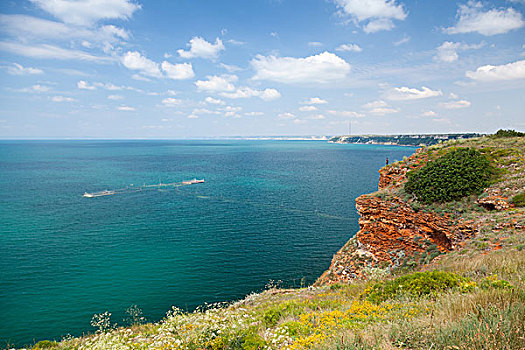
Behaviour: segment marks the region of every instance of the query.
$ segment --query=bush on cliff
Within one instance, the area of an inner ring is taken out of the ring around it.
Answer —
[[[435,202],[447,202],[452,200],[456,200],[468,195],[481,192],[484,188],[488,186],[494,171],[488,159],[477,150],[470,148],[461,148],[452,151],[437,159],[430,162],[417,171],[409,172],[405,190],[414,195],[422,202],[429,204]]]
[[[522,192],[517,195],[513,197],[513,198],[511,201],[512,204],[517,207],[525,207],[525,192]]]
[[[520,132],[513,130],[508,130],[500,129],[493,135],[497,138],[517,137],[524,137],[525,135],[525,133]]]
[[[468,279],[453,273],[441,271],[418,272],[397,278],[391,281],[377,283],[366,290],[363,294],[367,300],[377,303],[396,297],[398,295],[405,294],[415,296],[432,295],[454,288],[458,288],[463,291],[467,291],[473,288],[476,284]]]

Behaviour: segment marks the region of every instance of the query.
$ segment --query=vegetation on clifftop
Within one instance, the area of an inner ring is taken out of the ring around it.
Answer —
[[[408,180],[405,186],[405,190],[409,193],[413,194],[421,201],[428,204],[435,202],[447,202],[453,200],[457,200],[471,194],[478,194],[489,185],[490,180],[494,173],[494,171],[488,159],[478,151],[472,148],[459,148],[449,152],[437,159],[428,163],[420,169],[408,173]]]

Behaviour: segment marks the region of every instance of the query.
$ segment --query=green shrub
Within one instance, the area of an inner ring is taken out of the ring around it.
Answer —
[[[34,350],[41,349],[50,349],[58,347],[58,343],[54,341],[44,340],[42,340],[35,344],[32,349]]]
[[[263,315],[263,321],[264,325],[268,327],[272,327],[275,326],[281,317],[283,310],[282,308],[278,306],[279,307],[273,307],[266,310]]]
[[[518,137],[524,137],[525,135],[525,133],[520,132],[513,130],[507,130],[501,129],[497,131],[494,136],[498,138]]]
[[[525,192],[522,192],[512,198],[511,203],[512,203],[517,207],[525,207]]]
[[[492,288],[499,289],[512,289],[512,286],[508,281],[504,280],[497,279],[497,276],[490,276],[483,279],[480,284],[480,287],[484,289],[488,289]]]
[[[473,288],[475,284],[468,279],[460,276],[456,274],[442,271],[433,271],[431,272],[418,272],[397,278],[391,281],[377,283],[365,291],[363,295],[367,300],[378,303],[402,294],[407,294],[415,296],[419,296],[435,294],[454,288],[458,288],[466,290]]]
[[[487,158],[476,150],[471,148],[461,148],[452,151],[435,160],[428,163],[423,167],[416,171],[409,172],[405,190],[410,193],[415,195],[420,201],[429,204],[435,202],[446,202],[459,199],[467,195],[474,193],[479,193],[490,184],[491,178],[495,171]]]
[[[255,350],[262,349],[267,347],[267,343],[266,342],[261,336],[257,334],[255,329],[253,330],[248,332],[242,336],[242,349],[245,350]]]

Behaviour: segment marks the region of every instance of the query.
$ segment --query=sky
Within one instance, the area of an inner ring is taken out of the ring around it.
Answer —
[[[505,127],[525,131],[525,0],[477,1],[375,0],[66,0],[0,0],[0,139],[63,138],[188,138],[269,135],[339,135],[348,133],[350,122],[352,134],[479,132],[488,133]]]

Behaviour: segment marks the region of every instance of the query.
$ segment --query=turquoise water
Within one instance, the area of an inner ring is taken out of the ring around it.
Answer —
[[[8,342],[19,346],[43,339],[58,339],[67,334],[77,335],[94,330],[90,325],[91,315],[107,310],[111,312],[113,321],[123,325],[124,310],[132,304],[138,305],[150,321],[157,321],[174,305],[191,310],[202,303],[238,299],[253,291],[261,291],[270,280],[282,280],[284,286],[301,286],[301,279],[310,284],[329,266],[332,256],[358,229],[354,197],[377,189],[378,171],[387,158],[394,161],[412,153],[414,149],[393,146],[345,145],[314,141],[1,141],[0,146],[0,318],[0,348]],[[82,198],[83,192],[119,188],[132,184],[137,185],[179,181],[205,177],[206,183],[178,188],[133,192],[95,198]]]

